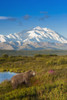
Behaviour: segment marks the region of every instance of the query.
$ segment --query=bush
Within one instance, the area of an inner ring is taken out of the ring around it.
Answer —
[[[3,54],[2,57],[7,58],[8,58],[8,54]]]
[[[63,64],[67,64],[67,60],[63,58],[61,58],[58,60],[58,64],[62,65]]]
[[[42,57],[44,55],[38,54],[36,54],[35,57]]]

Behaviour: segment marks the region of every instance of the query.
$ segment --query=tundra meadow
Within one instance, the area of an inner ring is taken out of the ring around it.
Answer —
[[[36,76],[31,79],[30,82],[30,86],[25,86],[27,85],[22,84],[22,86],[18,86],[18,88],[17,89],[13,89],[11,85],[11,82],[8,80],[6,80],[1,83],[0,84],[0,100],[67,100],[67,56],[59,56],[54,54],[48,55],[44,55],[38,54],[31,57],[29,56],[8,56],[7,54],[3,54],[0,58],[0,72],[3,72],[7,71],[19,73],[24,72],[30,70],[34,70],[36,72]]]

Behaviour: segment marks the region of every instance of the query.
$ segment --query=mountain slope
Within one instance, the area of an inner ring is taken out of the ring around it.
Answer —
[[[65,46],[67,47],[67,39],[60,35],[54,31],[50,29],[46,28],[42,28],[38,26],[38,27],[33,28],[32,30],[24,31],[17,33],[11,34],[4,36],[6,35],[0,35],[0,43],[4,43],[3,44],[5,43],[12,47],[12,49],[66,49]],[[2,46],[1,47],[2,49]]]

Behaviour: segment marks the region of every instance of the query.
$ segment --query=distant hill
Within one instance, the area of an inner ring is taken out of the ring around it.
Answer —
[[[67,50],[17,50],[19,51],[15,50],[0,50],[0,56],[5,55],[3,54],[8,54],[10,56],[33,56],[38,54],[47,55],[55,54],[56,55],[67,55]]]

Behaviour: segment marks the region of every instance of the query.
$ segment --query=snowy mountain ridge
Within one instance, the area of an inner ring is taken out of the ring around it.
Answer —
[[[19,46],[23,46],[21,47],[25,46],[26,48],[26,44],[28,48],[28,45],[32,45],[33,43],[33,46],[35,42],[36,44],[45,43],[53,43],[57,44],[55,43],[63,44],[67,44],[67,39],[60,35],[54,31],[50,29],[46,28],[42,28],[38,26],[32,29],[33,30],[24,31],[17,33],[6,35],[0,35],[0,43],[3,43],[10,44],[10,45],[18,48]],[[39,46],[41,47],[40,44]]]

